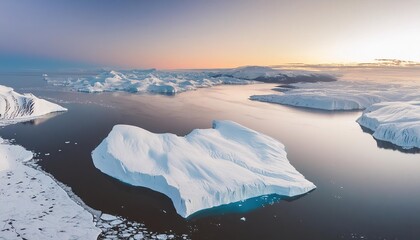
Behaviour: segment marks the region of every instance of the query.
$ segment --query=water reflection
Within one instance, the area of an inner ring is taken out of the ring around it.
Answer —
[[[21,124],[26,125],[34,125],[34,126],[42,124],[55,117],[64,113],[66,112],[53,112],[55,113],[50,113],[37,118],[26,121],[21,122]]]

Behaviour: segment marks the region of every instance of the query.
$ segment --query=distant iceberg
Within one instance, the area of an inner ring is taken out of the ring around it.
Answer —
[[[399,146],[405,149],[420,148],[420,101],[413,101],[411,102],[386,102],[375,104],[365,110],[362,115],[357,121],[361,125],[373,131],[373,136],[377,139],[390,142]]]
[[[198,211],[263,195],[274,194],[289,196],[301,195],[315,188],[314,184],[309,181],[292,166],[287,159],[284,145],[272,138],[230,121],[214,121],[212,129],[196,129],[184,137],[180,137],[173,134],[156,134],[135,126],[121,125],[116,125],[109,134],[92,153],[93,164],[101,171],[123,182],[136,186],[146,187],[164,194],[171,199],[176,210],[179,215],[186,217]]]
[[[32,94],[20,94],[14,91],[12,88],[0,85],[0,125],[4,125],[13,122],[30,120],[50,113],[55,112],[67,111],[67,109],[60,106],[54,103],[38,98]]]
[[[69,86],[79,91],[92,93],[122,91],[137,93],[145,93],[174,94],[192,90],[226,84],[250,84],[260,82],[308,82],[325,81],[332,81],[336,79],[329,75],[318,73],[314,73],[303,71],[287,71],[269,68],[270,67],[243,67],[239,68],[223,70],[187,71],[163,71],[154,69],[142,70],[102,71],[98,75],[90,77],[84,77],[75,79],[71,78],[65,79],[51,77],[45,78],[50,84]]]
[[[222,76],[256,81],[268,83],[282,83],[286,84],[302,82],[329,82],[336,81],[336,77],[330,74],[318,72],[314,72],[301,70],[285,70],[262,66],[246,66],[232,69],[223,70],[212,75],[217,76]]]
[[[264,95],[255,95],[250,97],[250,99],[260,101],[302,107],[325,110],[361,110],[365,109],[373,104],[386,101],[403,101],[420,100],[420,94],[419,96],[420,86],[405,85],[392,83],[381,83],[357,81],[337,81],[334,82],[300,83],[289,85],[294,88],[283,89],[280,93]]]

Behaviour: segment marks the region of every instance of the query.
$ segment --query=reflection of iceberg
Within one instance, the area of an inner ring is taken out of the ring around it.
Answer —
[[[230,121],[214,121],[213,129],[195,130],[184,137],[179,137],[173,134],[155,134],[134,126],[120,125],[115,126],[108,136],[92,153],[93,162],[99,170],[128,184],[146,187],[165,194],[171,198],[176,210],[181,216],[186,217],[198,211],[255,197],[271,194],[275,194],[287,196],[296,196],[307,192],[315,188],[314,184],[305,179],[288,161],[284,147],[281,143],[267,136]]]
[[[39,125],[57,116],[62,114],[64,112],[54,112],[52,113],[46,114],[30,120],[22,122],[22,124]]]
[[[412,102],[387,102],[375,104],[365,110],[362,115],[357,121],[361,125],[373,131],[373,136],[377,139],[390,142],[399,146],[405,149],[420,148],[420,101],[414,101]]]
[[[21,94],[17,93],[11,88],[0,85],[0,125],[10,124],[16,122],[26,121],[48,114],[54,112],[58,112],[65,111],[68,110],[58,105],[37,97],[31,94]]]

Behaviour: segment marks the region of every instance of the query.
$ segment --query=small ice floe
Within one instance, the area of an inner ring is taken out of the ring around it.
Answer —
[[[104,214],[106,213],[102,214],[100,218],[105,221],[112,221],[117,219],[117,217],[109,214]]]
[[[71,142],[69,141],[65,141],[65,144],[69,144]]]
[[[246,221],[246,218],[245,217],[241,217],[240,220],[242,221]]]
[[[50,153],[46,153],[43,155],[48,156],[50,155]]]

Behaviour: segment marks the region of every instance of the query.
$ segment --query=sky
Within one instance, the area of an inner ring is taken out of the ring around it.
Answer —
[[[123,68],[151,68],[168,69],[191,68],[219,68],[249,65],[273,65],[289,63],[331,63],[364,62],[379,58],[392,58],[416,61],[420,61],[420,1],[372,0],[368,1],[356,0],[281,0],[263,1],[233,0],[229,1],[177,0],[166,1],[118,0],[65,1],[61,0],[0,0],[0,65],[41,65],[45,62],[53,66],[55,62],[66,62],[89,66],[109,66]]]

